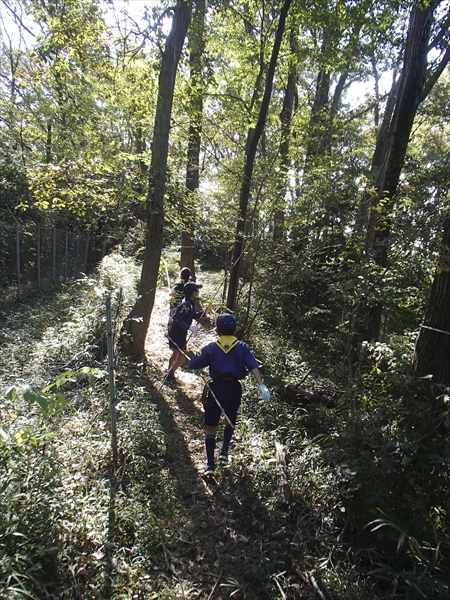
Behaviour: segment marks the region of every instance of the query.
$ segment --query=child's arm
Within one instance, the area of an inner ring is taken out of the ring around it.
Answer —
[[[203,348],[200,354],[195,356],[191,358],[189,363],[188,368],[195,370],[199,370],[209,365],[209,357],[205,349],[206,348]]]
[[[262,384],[262,380],[259,368],[255,368],[250,371],[252,375],[256,381],[258,385]]]
[[[205,308],[199,311],[195,311],[194,315],[194,319],[198,321],[203,317],[206,312],[206,308],[208,307],[205,307]]]

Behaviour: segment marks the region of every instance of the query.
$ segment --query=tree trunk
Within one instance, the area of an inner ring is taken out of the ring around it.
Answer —
[[[274,216],[273,240],[277,243],[282,243],[285,237],[285,202],[286,190],[289,173],[290,160],[289,156],[291,133],[291,123],[295,100],[298,75],[298,62],[297,58],[298,46],[297,33],[291,32],[290,43],[292,55],[282,110],[280,115],[281,129],[281,141],[279,150],[280,160],[280,171],[277,186],[277,205]]]
[[[331,77],[330,71],[324,69],[319,72],[317,78],[314,103],[311,112],[308,140],[306,151],[305,170],[307,173],[311,160],[313,163],[316,156],[323,156],[328,148],[329,128],[329,96]],[[326,46],[325,41],[323,46]],[[325,52],[324,48],[321,49]]]
[[[332,130],[341,100],[342,94],[346,85],[350,67],[359,52],[359,41],[362,24],[365,17],[364,10],[361,18],[355,21],[348,41],[342,52],[342,62],[338,66],[335,74],[340,73],[332,99],[330,95],[332,78],[333,73],[330,66],[331,59],[344,35],[344,31],[330,14],[330,21],[323,32],[323,39],[320,53],[322,58],[316,83],[314,102],[311,111],[308,133],[308,138],[304,170],[306,174],[315,163],[317,159],[331,153],[332,145]]]
[[[46,146],[46,153],[45,160],[46,164],[51,164],[52,160],[52,126],[51,122],[47,122],[47,134],[45,148]]]
[[[194,263],[195,259],[194,254],[194,222],[193,217],[190,221],[192,226],[186,228],[181,234],[181,240],[180,263],[181,268],[188,267],[191,272],[191,278],[194,282],[196,280]]]
[[[372,168],[375,178],[374,187],[375,193],[366,196],[362,204],[368,207],[368,227],[366,235],[366,253],[382,270],[388,266],[388,245],[390,230],[390,213],[393,198],[396,193],[414,120],[419,106],[433,86],[426,86],[427,72],[427,58],[429,50],[431,27],[433,20],[433,14],[441,0],[437,0],[427,5],[418,4],[412,7],[402,69],[398,83],[391,94],[392,103],[388,102],[387,111],[378,136],[372,163]],[[376,303],[368,312],[367,328],[362,332],[365,339],[378,339],[380,334],[382,311],[382,303]],[[382,199],[384,205],[379,209]]]
[[[206,5],[205,0],[197,0],[191,28],[190,43],[191,48],[190,55],[190,122],[188,138],[187,167],[186,178],[187,200],[186,207],[187,217],[185,225],[185,229],[182,233],[180,261],[182,266],[188,266],[191,270],[191,277],[195,281],[194,247],[196,220],[196,193],[199,187],[199,169],[203,111],[203,98],[204,90],[202,72],[202,57],[204,49],[204,36]]]
[[[273,81],[281,43],[284,32],[286,19],[292,0],[285,0],[281,11],[270,62],[266,77],[265,88],[256,126],[253,130],[249,131],[247,143],[246,158],[239,199],[239,212],[236,230],[236,236],[233,248],[227,302],[227,307],[231,310],[235,311],[239,277],[239,270],[244,248],[244,231],[255,159],[257,147],[265,126],[273,85]]]
[[[448,205],[444,225],[444,230],[440,253],[430,294],[430,298],[423,325],[420,330],[416,343],[412,366],[414,373],[419,376],[433,375],[433,382],[450,386],[450,211],[450,207]]]
[[[141,157],[146,150],[146,143],[143,129],[140,125],[136,130],[135,148],[136,154]],[[144,160],[139,160],[139,167],[141,176],[139,182],[139,190],[141,194],[145,194],[146,185],[145,185],[148,179],[148,167]]]
[[[178,63],[191,16],[191,3],[184,0],[178,0],[173,15],[172,27],[166,41],[159,77],[159,85],[153,136],[151,165],[149,172],[149,187],[146,205],[147,221],[146,244],[137,300],[123,324],[120,341],[121,349],[126,355],[145,359],[145,342],[155,296],[163,239],[164,209],[164,199],[170,127],[174,87]]]

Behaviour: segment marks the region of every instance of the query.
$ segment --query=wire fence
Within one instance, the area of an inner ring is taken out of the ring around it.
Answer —
[[[44,281],[56,282],[62,278],[71,278],[91,272],[113,245],[113,241],[109,235],[94,235],[89,232],[81,231],[76,228],[70,228],[64,224],[42,225],[38,222],[30,220],[19,221],[13,213],[9,210],[10,224],[3,219],[2,226],[2,250],[0,262],[0,272],[3,283],[9,286],[17,286],[17,293],[20,298],[23,285],[34,284],[40,285]]]

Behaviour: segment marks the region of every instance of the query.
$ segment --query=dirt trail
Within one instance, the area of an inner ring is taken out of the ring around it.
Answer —
[[[187,369],[188,360],[176,371],[176,381],[169,384],[163,384],[164,376],[167,370],[168,362],[171,352],[168,345],[167,334],[168,304],[169,292],[167,288],[161,288],[157,292],[146,343],[146,350],[148,362],[154,369],[156,377],[153,383],[156,390],[163,398],[171,410],[175,428],[182,436],[186,447],[194,463],[201,473],[205,465],[203,434],[201,429],[202,411],[201,397],[204,384],[201,378],[195,375]],[[199,351],[201,347],[215,339],[214,333],[203,328],[197,332],[188,334],[187,352],[194,353]],[[176,463],[172,466],[176,468]]]
[[[221,587],[227,580],[226,567],[219,558],[218,550],[241,546],[248,541],[236,528],[237,523],[233,517],[233,491],[235,480],[231,467],[219,465],[214,478],[202,478],[205,463],[204,436],[202,423],[203,411],[201,396],[204,385],[202,379],[185,369],[187,363],[176,372],[176,382],[162,385],[171,352],[167,342],[168,288],[163,288],[157,292],[146,344],[147,358],[150,367],[154,392],[151,396],[159,411],[161,425],[167,436],[167,469],[178,488],[179,495],[184,505],[184,514],[175,516],[172,522],[166,523],[165,536],[168,544],[165,549],[167,570],[173,578],[172,582],[174,598],[199,599],[212,599],[229,598],[230,590],[225,593]],[[197,352],[204,345],[215,339],[214,330],[205,328],[188,337],[188,352]],[[243,597],[235,587],[233,597],[237,600]]]

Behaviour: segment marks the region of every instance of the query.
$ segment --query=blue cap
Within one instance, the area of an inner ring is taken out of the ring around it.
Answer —
[[[237,326],[236,318],[232,314],[228,313],[224,313],[217,318],[216,323],[216,327],[219,334],[227,335],[231,335],[235,333]]]
[[[189,282],[184,285],[183,292],[184,296],[188,297],[189,299],[193,292],[199,291],[198,290],[198,286],[193,282]]]

